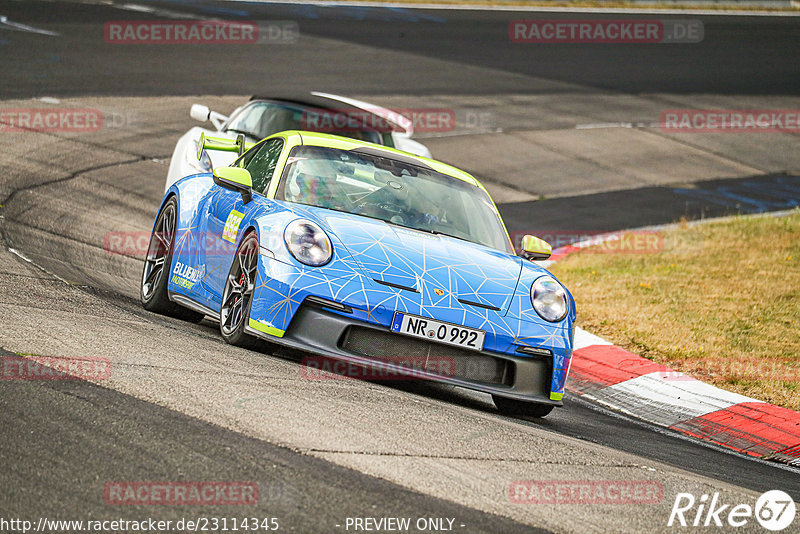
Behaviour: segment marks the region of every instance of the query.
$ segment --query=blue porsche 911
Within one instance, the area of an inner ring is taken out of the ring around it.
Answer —
[[[306,131],[284,131],[264,139],[245,151],[243,140],[203,138],[199,150],[225,150],[241,153],[232,166],[215,168],[213,174],[196,174],[177,181],[166,192],[155,221],[142,275],[141,302],[147,310],[194,320],[208,316],[219,321],[222,338],[232,344],[251,347],[258,338],[352,364],[447,383],[489,393],[501,412],[542,417],[561,404],[572,355],[575,309],[573,297],[548,271],[531,261],[549,258],[551,246],[533,236],[524,236],[521,255],[516,254],[497,209],[484,187],[472,176],[447,164],[368,142]]]

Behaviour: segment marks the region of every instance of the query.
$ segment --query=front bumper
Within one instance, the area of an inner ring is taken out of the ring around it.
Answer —
[[[251,319],[246,329],[247,333],[285,346],[398,374],[409,374],[409,368],[397,364],[398,359],[411,359],[424,362],[421,370],[415,369],[412,376],[422,379],[446,383],[514,399],[558,406],[562,405],[560,394],[550,392],[553,381],[553,356],[521,356],[489,351],[475,352],[393,333],[388,328],[368,323],[328,309],[323,305],[306,299],[298,308],[285,332],[280,338],[261,330],[259,324]],[[452,363],[446,375],[439,372],[442,359]]]

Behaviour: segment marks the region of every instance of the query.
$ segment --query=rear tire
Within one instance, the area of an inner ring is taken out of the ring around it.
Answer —
[[[198,322],[203,319],[204,315],[182,307],[169,300],[167,289],[169,272],[172,261],[177,221],[177,199],[173,196],[168,199],[158,215],[150,240],[144,264],[140,289],[140,300],[144,308],[149,311],[194,322]]]
[[[258,345],[258,339],[244,331],[249,322],[250,310],[257,274],[259,247],[257,235],[252,231],[244,237],[238,248],[227,277],[224,288],[220,313],[220,331],[223,338],[227,343],[244,348],[255,349]]]
[[[492,395],[494,403],[500,412],[506,415],[519,416],[526,416],[540,418],[547,416],[553,410],[554,406],[532,402],[520,401],[503,397]]]

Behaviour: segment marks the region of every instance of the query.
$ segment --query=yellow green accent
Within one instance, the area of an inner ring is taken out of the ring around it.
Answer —
[[[173,275],[171,281],[173,283],[181,287],[191,290],[195,284],[195,283],[184,279],[176,275]]]
[[[249,321],[249,326],[254,329],[272,336],[279,337],[284,337],[285,331],[274,327],[263,324],[250,318]]]
[[[228,182],[236,184],[245,188],[252,188],[252,178],[250,174],[246,169],[237,167],[217,167],[213,172],[214,176]]]
[[[254,143],[250,143],[244,142],[241,146],[238,141],[226,138],[214,137],[208,137],[203,133],[202,133],[198,142],[198,151],[197,156],[199,161],[201,159],[203,150],[209,150],[235,152],[245,151],[254,146]]]
[[[551,392],[550,395],[550,399],[552,400],[559,401],[563,399],[563,393],[559,393]]]
[[[549,258],[552,253],[552,246],[545,241],[533,235],[524,235],[522,242],[522,250],[524,255],[529,255],[537,260],[543,260]]]
[[[222,238],[228,242],[235,243],[238,230],[244,216],[243,214],[235,210],[232,210],[229,215],[224,226]]]

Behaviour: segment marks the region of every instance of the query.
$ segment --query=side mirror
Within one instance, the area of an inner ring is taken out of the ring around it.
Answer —
[[[250,173],[245,169],[237,167],[219,167],[213,170],[213,180],[219,186],[229,190],[241,193],[244,202],[247,203],[252,199],[252,179]]]
[[[190,117],[198,121],[203,122],[207,121],[210,117],[210,109],[206,106],[199,104],[193,104],[190,109]]]
[[[522,252],[521,256],[532,261],[542,261],[548,259],[552,253],[552,248],[550,244],[539,238],[532,235],[524,235],[522,242]]]

